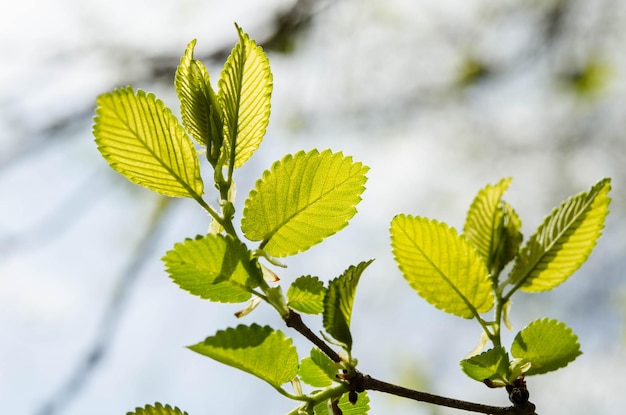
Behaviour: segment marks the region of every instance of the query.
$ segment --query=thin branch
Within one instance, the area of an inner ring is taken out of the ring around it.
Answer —
[[[287,326],[293,328],[314,344],[332,360],[338,363],[342,361],[341,357],[322,339],[313,332],[303,321],[301,315],[291,309],[290,312],[284,319]]]

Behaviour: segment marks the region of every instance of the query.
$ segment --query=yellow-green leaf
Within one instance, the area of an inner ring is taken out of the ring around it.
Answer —
[[[331,153],[329,149],[321,152],[314,150],[307,153],[299,152],[293,156],[289,155],[274,164],[270,171],[265,171],[262,178],[257,181],[255,189],[251,191],[245,203],[242,222],[242,230],[248,239],[254,241],[262,241],[262,248],[269,254],[276,257],[288,256],[305,250],[345,227],[356,212],[355,206],[361,201],[360,196],[364,189],[368,167],[359,162],[353,162],[351,157],[344,157],[342,153]]]
[[[511,353],[513,357],[526,360],[532,364],[526,374],[527,376],[546,373],[564,367],[581,355],[580,346],[577,337],[569,327],[559,321],[546,318],[534,321],[516,335],[511,347]]]
[[[214,165],[219,157],[223,140],[222,135],[223,124],[222,117],[222,110],[215,93],[211,85],[209,73],[204,65],[193,57],[196,40],[192,40],[188,45],[177,69],[175,81],[175,86],[180,102],[181,116],[183,124],[191,136],[199,143],[206,147],[209,161]]]
[[[583,192],[565,201],[548,215],[520,252],[517,258],[509,280],[515,287],[521,287],[522,291],[533,292],[547,291],[557,286],[569,278],[587,259],[601,234],[606,216],[608,212],[610,183],[610,179],[603,179],[596,184],[587,192]]]
[[[239,42],[232,51],[226,62],[219,81],[219,98],[224,111],[224,145],[222,157],[233,162],[235,168],[242,166],[259,146],[265,134],[270,114],[270,101],[273,84],[273,79],[268,60],[261,47],[237,26],[239,37]]]
[[[217,332],[214,336],[209,337],[202,342],[188,347],[193,351],[211,358],[217,361],[244,371],[260,378],[277,388],[296,377],[298,369],[298,357],[296,349],[291,339],[286,337],[281,331],[274,330],[268,326],[261,327],[255,323],[250,326],[242,325]]]
[[[202,298],[217,302],[232,303],[238,303],[246,301],[250,298],[252,289],[258,286],[262,277],[257,263],[251,260],[250,254],[245,245],[229,236],[210,234],[196,239],[189,239],[182,243],[177,243],[163,258],[168,273],[174,282],[182,289]]]
[[[203,183],[200,174],[199,162],[195,148],[183,128],[165,105],[152,94],[147,94],[140,90],[135,93],[131,87],[128,87],[98,96],[94,130],[94,134],[99,151],[114,169],[131,181],[163,195],[169,196],[199,198],[203,191]]]
[[[488,272],[484,261],[472,245],[452,228],[443,223],[425,218],[406,215],[398,215],[391,222],[391,238],[394,257],[404,277],[420,296],[439,309],[464,318],[472,318],[491,309],[494,303]]]
[[[464,235],[476,248],[479,253],[484,259],[490,272],[497,275],[516,254],[522,239],[520,231],[521,223],[512,208],[502,200],[502,196],[511,182],[511,178],[505,178],[495,185],[488,185],[479,192],[469,209],[464,228]]]

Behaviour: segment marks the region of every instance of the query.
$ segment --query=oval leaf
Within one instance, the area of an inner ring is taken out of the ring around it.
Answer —
[[[214,165],[221,151],[223,122],[221,118],[222,110],[210,82],[210,77],[206,68],[201,62],[193,58],[193,54],[196,40],[192,40],[188,45],[177,69],[175,81],[176,91],[180,101],[181,116],[183,124],[192,137],[199,143],[207,148],[207,156]]]
[[[250,326],[243,325],[217,332],[214,336],[208,337],[205,341],[188,347],[193,351],[211,358],[217,361],[244,371],[260,378],[277,388],[296,377],[298,369],[298,356],[291,339],[287,338],[282,332],[273,330],[269,325],[264,327],[254,324]]]
[[[308,276],[303,276],[296,279],[290,286],[287,292],[288,306],[295,310],[308,314],[318,314],[322,312],[324,308],[324,299],[326,292],[323,282],[316,277]]]
[[[352,340],[350,329],[351,314],[357,287],[360,278],[363,272],[373,261],[373,259],[355,266],[351,266],[340,276],[329,282],[329,286],[324,301],[324,305],[323,324],[326,332],[339,342],[345,345],[346,350],[350,351],[352,346]]]
[[[394,257],[404,277],[420,296],[436,307],[449,313],[466,318],[473,318],[479,313],[486,312],[492,308],[494,301],[487,269],[483,260],[471,244],[464,238],[458,235],[454,229],[442,223],[424,218],[405,215],[398,215],[391,222],[391,239]]]
[[[511,354],[516,358],[525,359],[531,363],[530,369],[524,374],[528,375],[543,374],[564,367],[581,354],[580,347],[577,337],[565,324],[555,320],[551,320],[546,318],[532,322],[525,328],[517,334],[511,347]]]
[[[353,161],[351,157],[344,157],[342,153],[332,153],[329,149],[320,153],[314,150],[307,153],[299,152],[293,156],[289,155],[274,164],[270,171],[265,171],[262,178],[258,180],[245,203],[242,222],[242,229],[246,237],[253,241],[262,241],[262,247],[268,254],[278,257],[292,255],[305,250],[345,227],[354,215],[367,179],[365,174],[369,168]]]
[[[131,86],[98,96],[95,123],[93,133],[100,153],[108,161],[112,168],[131,181],[163,195],[169,196],[198,198],[202,195],[203,187],[197,153],[189,137],[168,108],[152,94],[147,94],[140,90],[135,94]]]
[[[302,360],[299,371],[299,376],[303,382],[314,387],[325,387],[330,386],[333,382],[337,380],[338,367],[337,363],[333,362],[329,357],[318,349],[315,348],[311,350],[311,356]]]
[[[190,293],[212,301],[228,303],[237,303],[247,301],[251,296],[251,290],[259,285],[262,272],[257,267],[257,263],[252,261],[245,245],[229,236],[210,234],[193,240],[189,239],[182,243],[177,243],[163,258],[167,271],[174,282]]]
[[[175,407],[173,408],[169,405],[164,406],[159,403],[155,403],[155,405],[147,405],[143,408],[136,408],[134,412],[128,412],[127,415],[187,415],[187,412],[183,412],[179,409]]]
[[[520,252],[509,278],[512,284],[528,292],[537,292],[550,290],[568,279],[586,260],[595,246],[603,228],[605,218],[608,212],[610,183],[610,179],[604,179],[593,186],[589,192],[583,192],[569,199],[553,210],[530,238],[528,242]]]
[[[480,354],[464,360],[460,362],[463,372],[472,379],[483,382],[487,379],[493,381],[498,381],[503,384],[507,384],[509,376],[509,357],[506,351],[503,347],[495,347]]]
[[[273,84],[273,80],[268,59],[261,47],[237,26],[239,37],[239,42],[232,51],[226,62],[219,81],[219,99],[224,111],[224,151],[228,160],[233,160],[235,168],[242,166],[259,146],[262,140],[269,122],[270,110],[270,101]],[[235,143],[234,150],[231,143]]]

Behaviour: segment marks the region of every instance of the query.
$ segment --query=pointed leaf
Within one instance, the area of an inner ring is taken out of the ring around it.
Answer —
[[[424,218],[405,215],[398,215],[391,222],[391,238],[394,257],[404,277],[420,296],[436,307],[449,313],[466,318],[474,318],[477,314],[490,310],[494,303],[491,285],[485,263],[474,247],[463,237],[458,235],[454,229],[442,223]]]
[[[173,408],[169,405],[164,406],[159,403],[155,403],[155,405],[147,405],[143,408],[136,408],[134,412],[128,412],[127,415],[187,415],[187,412],[183,412],[179,409],[175,407]]]
[[[303,276],[298,278],[292,283],[287,292],[288,306],[297,311],[309,314],[320,314],[324,309],[324,298],[326,293],[326,289],[323,282],[316,277],[308,276]]]
[[[315,347],[311,352],[311,356],[302,360],[299,371],[299,375],[302,381],[314,387],[326,387],[331,385],[333,381],[337,380],[336,376],[338,372],[337,364],[331,360],[328,356]]]
[[[343,415],[367,415],[370,409],[369,403],[370,401],[367,392],[362,392],[358,394],[357,402],[354,405],[349,402],[349,394],[347,393],[342,396],[338,403],[338,407]],[[314,415],[330,415],[328,405],[328,401],[324,401],[314,407]]]
[[[482,382],[487,379],[493,381],[498,381],[504,384],[508,383],[509,357],[506,351],[503,347],[495,347],[475,356],[465,359],[460,362],[463,372],[472,379]]]
[[[210,82],[210,77],[206,68],[201,62],[192,58],[196,42],[195,38],[188,45],[176,72],[175,85],[180,102],[181,118],[186,129],[195,140],[207,148],[207,155],[214,166],[221,151],[223,122],[221,118],[222,110]]]
[[[585,262],[595,246],[603,228],[605,218],[608,212],[610,183],[610,179],[604,179],[592,187],[589,192],[583,192],[569,199],[553,210],[531,237],[518,256],[513,269],[509,278],[512,284],[528,292],[537,292],[550,290],[565,281]]]
[[[152,94],[147,94],[140,90],[136,93],[129,87],[98,96],[97,102],[96,117],[93,132],[98,149],[111,166],[115,170],[131,181],[158,193],[168,196],[199,198],[203,191],[203,187],[197,154],[193,144],[169,109]]]
[[[268,59],[261,47],[257,45],[252,39],[237,26],[239,37],[239,42],[232,51],[226,62],[219,81],[219,96],[221,104],[224,109],[224,152],[228,160],[234,160],[234,168],[242,166],[259,146],[265,134],[270,114],[270,100],[273,84],[273,80]],[[231,143],[235,143],[234,151]]]
[[[246,237],[253,241],[263,241],[262,246],[267,253],[276,257],[292,255],[305,250],[345,227],[356,212],[355,206],[360,202],[366,179],[367,167],[358,162],[353,162],[351,157],[344,157],[342,153],[331,153],[329,149],[321,152],[314,150],[307,153],[299,152],[293,156],[289,155],[274,164],[270,171],[265,171],[262,178],[258,180],[245,203],[242,229]]]
[[[212,301],[228,303],[237,303],[247,301],[251,296],[251,290],[260,284],[261,272],[256,262],[252,261],[245,245],[229,236],[210,234],[193,240],[189,239],[182,243],[177,243],[163,258],[167,271],[174,282],[190,293]]]
[[[580,347],[577,337],[565,324],[555,320],[551,320],[546,318],[532,322],[525,328],[517,334],[511,347],[511,354],[516,358],[520,358],[527,359],[531,364],[530,369],[524,374],[528,375],[543,374],[564,367],[581,354]]]
[[[518,217],[508,204],[501,200],[503,194],[510,184],[511,178],[503,179],[496,185],[488,185],[478,193],[469,210],[464,229],[464,235],[474,246],[485,261],[488,269],[495,274],[499,273],[509,261],[513,259],[521,240],[520,230],[516,226],[521,224]]]
[[[345,345],[345,348],[350,352],[352,345],[352,339],[350,331],[350,325],[352,309],[357,286],[360,278],[363,272],[373,261],[373,259],[355,266],[351,266],[340,276],[329,282],[329,286],[324,301],[323,325],[327,333],[331,335],[335,339]]]
[[[295,378],[298,370],[298,356],[291,339],[287,338],[281,331],[276,331],[268,326],[262,327],[254,323],[250,326],[240,325],[236,327],[217,332],[214,336],[208,337],[205,341],[188,347],[193,351],[211,358],[217,361],[244,371],[260,378],[276,388]]]

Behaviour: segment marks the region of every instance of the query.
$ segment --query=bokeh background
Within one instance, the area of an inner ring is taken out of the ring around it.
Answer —
[[[210,218],[192,201],[161,198],[118,177],[98,154],[91,132],[96,95],[129,84],[155,93],[177,112],[173,80],[178,61],[190,39],[197,38],[196,57],[204,61],[215,80],[236,39],[235,22],[266,48],[274,75],[271,122],[264,142],[251,161],[236,173],[239,206],[263,170],[285,154],[313,148],[340,150],[371,167],[365,195],[350,226],[307,252],[286,260],[289,267],[279,272],[285,282],[307,273],[329,280],[359,261],[376,258],[361,280],[352,321],[355,351],[363,371],[376,377],[434,393],[495,405],[508,405],[504,391],[488,389],[464,376],[457,362],[478,343],[478,324],[446,315],[422,301],[403,280],[390,255],[388,229],[391,218],[399,212],[438,218],[460,229],[473,195],[486,184],[511,176],[514,181],[504,197],[519,211],[527,237],[556,204],[607,176],[613,178],[612,205],[605,232],[588,262],[567,283],[548,293],[518,296],[511,312],[516,330],[543,316],[564,320],[578,335],[584,354],[563,370],[529,379],[530,396],[541,414],[616,414],[622,410],[626,359],[624,323],[626,316],[626,226],[624,185],[626,177],[626,2],[615,0],[266,0],[262,1],[22,0],[2,9],[0,23],[0,413],[35,415],[121,414],[155,401],[176,405],[192,414],[285,413],[296,406],[263,382],[184,349],[223,328],[254,321],[286,330],[274,312],[263,306],[239,322],[232,315],[241,307],[212,304],[183,292],[167,278],[159,258],[177,241],[206,231]],[[372,414],[454,414],[460,412],[371,393]],[[309,346],[296,337],[302,357]],[[320,328],[316,318],[307,318],[312,327]]]

